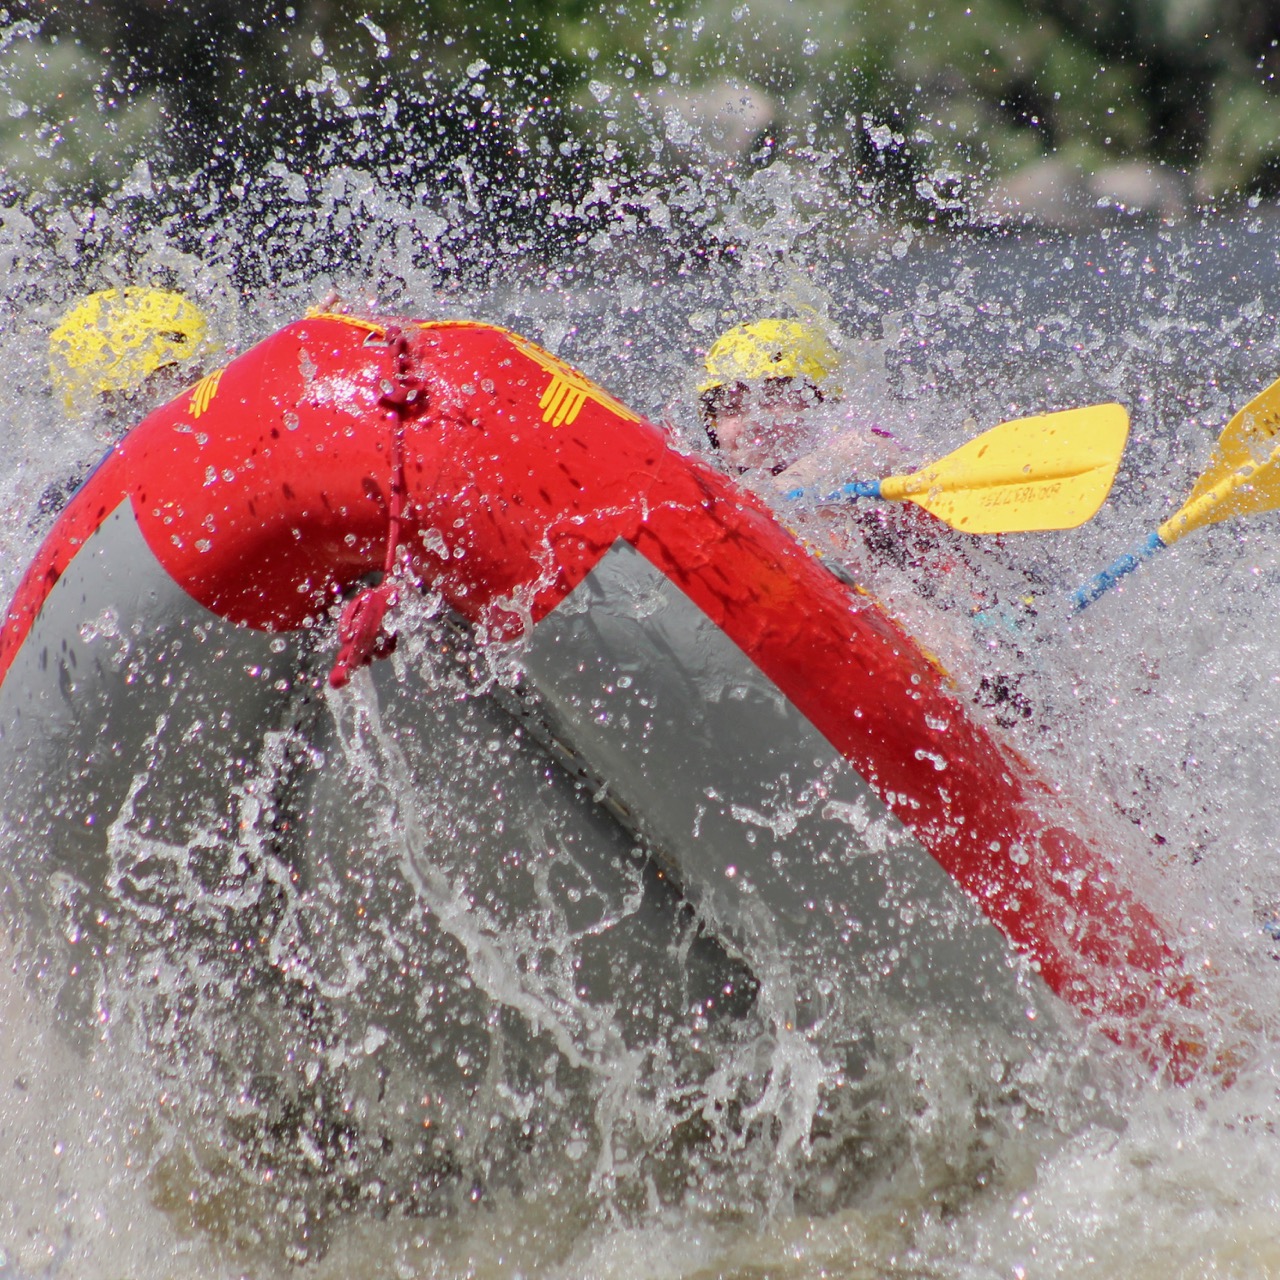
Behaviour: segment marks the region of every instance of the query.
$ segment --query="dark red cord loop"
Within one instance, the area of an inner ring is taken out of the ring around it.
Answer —
[[[388,579],[377,586],[365,588],[347,603],[339,620],[338,633],[341,646],[329,676],[329,685],[336,689],[346,685],[354,671],[378,658],[386,658],[395,649],[396,637],[385,630],[384,622],[387,612],[399,602],[398,585]]]

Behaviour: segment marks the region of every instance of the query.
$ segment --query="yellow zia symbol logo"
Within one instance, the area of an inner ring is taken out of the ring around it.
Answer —
[[[639,421],[640,417],[582,374],[526,339],[512,333],[512,339],[517,347],[551,375],[551,379],[540,396],[539,405],[543,412],[543,422],[555,427],[574,424],[586,400],[595,402],[625,421]]]
[[[208,408],[218,389],[223,370],[219,369],[198,382],[192,389],[189,405],[189,411],[193,418],[198,419]]]

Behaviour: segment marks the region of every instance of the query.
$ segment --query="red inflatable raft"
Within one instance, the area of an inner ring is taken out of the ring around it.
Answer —
[[[316,316],[288,326],[145,419],[105,458],[59,518],[18,588],[0,639],[0,748],[9,832],[39,852],[18,876],[31,898],[48,897],[50,880],[92,888],[113,873],[104,834],[126,808],[132,823],[181,833],[216,820],[191,797],[244,769],[263,731],[285,720],[302,684],[296,640],[329,627],[347,603],[338,680],[382,647],[383,610],[410,581],[434,591],[490,645],[519,640],[520,700],[545,734],[605,785],[613,807],[645,835],[713,926],[750,956],[767,952],[810,980],[816,975],[963,1016],[995,1017],[1022,1035],[1048,990],[1177,1077],[1193,1071],[1205,1056],[1207,1003],[1168,933],[1069,807],[962,704],[918,648],[870,599],[831,575],[760,503],[560,361],[514,334],[486,324],[405,322],[396,329],[339,316]]]

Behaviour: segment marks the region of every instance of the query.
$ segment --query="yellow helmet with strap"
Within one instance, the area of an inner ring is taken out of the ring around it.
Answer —
[[[799,379],[832,396],[840,392],[831,382],[839,366],[839,355],[825,332],[817,324],[794,320],[769,318],[738,325],[721,335],[708,351],[705,362],[708,378],[697,387],[700,394],[734,383],[752,383],[768,379]]]
[[[160,367],[183,364],[207,351],[210,325],[204,312],[180,293],[146,287],[130,287],[96,292],[78,302],[63,317],[49,338],[50,377],[70,410],[86,394],[137,390]]]

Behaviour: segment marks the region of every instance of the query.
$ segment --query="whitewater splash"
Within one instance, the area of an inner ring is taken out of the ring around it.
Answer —
[[[1170,1258],[1264,1272],[1270,1264],[1267,1128],[1277,1108],[1264,1053],[1232,1091],[1166,1092],[1086,1040],[1103,1064],[1083,1072],[1069,1050],[1026,1059],[986,1036],[870,1008],[862,1021],[829,1017],[820,975],[798,1021],[764,954],[745,964],[709,934],[587,788],[567,778],[500,705],[518,654],[473,649],[425,600],[404,619],[401,650],[352,693],[306,708],[299,733],[267,736],[229,828],[194,846],[118,847],[120,931],[94,968],[64,986],[48,977],[61,942],[20,937],[5,991],[8,1021],[31,1029],[9,1049],[0,1112],[18,1157],[0,1244],[15,1275],[112,1269],[162,1275],[180,1253],[205,1270],[267,1274],[304,1257],[322,1274],[689,1274],[700,1270],[936,1274],[1125,1268],[1178,1273]],[[745,189],[735,214],[746,252],[714,267],[662,245],[649,258],[481,290],[458,282],[423,252],[443,234],[355,172],[337,173],[306,214],[319,226],[361,224],[372,264],[334,279],[284,271],[272,292],[241,300],[236,257],[174,248],[165,223],[123,253],[124,213],[100,235],[67,216],[66,243],[90,239],[113,273],[152,272],[210,305],[228,340],[244,344],[298,314],[329,291],[419,314],[493,319],[540,340],[698,447],[689,404],[697,353],[728,318],[807,305],[864,340],[850,346],[849,406],[938,454],[979,425],[1045,408],[1115,397],[1134,411],[1135,441],[1117,500],[1090,529],[1010,544],[985,571],[1033,580],[1042,610],[1181,496],[1226,414],[1271,377],[1275,322],[1221,318],[1205,265],[1230,253],[1246,261],[1266,229],[1188,229],[1008,250],[916,244],[896,230],[818,269],[787,221],[812,182],[779,168]],[[1280,567],[1265,519],[1179,548],[1111,603],[1022,647],[1019,674],[1037,713],[1008,730],[1064,787],[1096,795],[1108,819],[1150,834],[1190,950],[1205,938],[1264,1017],[1277,981],[1261,918],[1280,895],[1267,792],[1279,675],[1265,656]],[[2,360],[20,406],[6,435],[5,585],[12,588],[39,535],[30,517],[43,486],[101,447],[92,418],[66,423],[44,388],[42,333],[79,282],[45,267],[49,231],[13,212],[5,220],[11,341]],[[272,824],[281,782],[314,795],[306,819],[351,855],[295,877]],[[970,686],[1009,655],[958,639],[949,659]],[[905,619],[928,625],[905,585],[883,586]],[[843,1069],[869,1026],[875,1043],[856,1079]],[[244,246],[255,228],[228,220],[223,243]],[[93,641],[129,646],[104,617]]]

